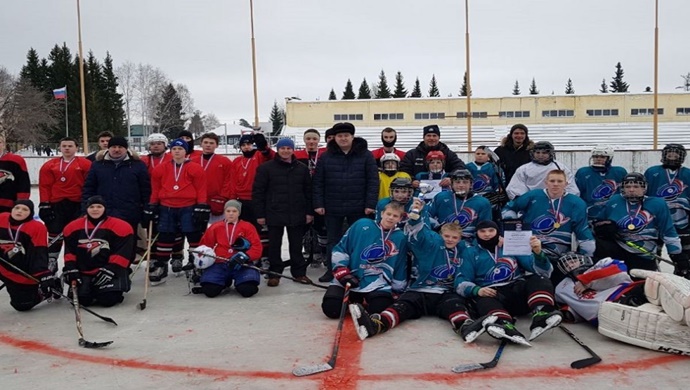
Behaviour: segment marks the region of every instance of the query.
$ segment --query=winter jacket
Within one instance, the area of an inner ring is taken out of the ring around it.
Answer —
[[[365,208],[375,209],[378,200],[379,180],[377,165],[373,155],[367,149],[367,140],[355,136],[350,152],[346,154],[338,147],[335,141],[329,142],[326,153],[321,156],[317,165],[315,174],[313,178],[314,202],[313,208],[325,208],[326,215],[341,216],[364,213]]]
[[[129,151],[125,160],[116,165],[110,158],[106,151],[100,151],[90,169],[82,192],[82,204],[84,211],[86,202],[91,196],[100,195],[105,199],[109,216],[120,218],[135,226],[139,223],[144,205],[148,204],[151,193],[150,177],[146,166],[140,159],[136,152]]]
[[[534,145],[532,141],[528,140],[519,147],[516,148],[509,137],[505,137],[502,141],[500,146],[495,149],[494,152],[500,159],[499,164],[504,173],[505,179],[505,183],[508,184],[518,168],[523,165],[528,163],[531,161],[530,152]]]
[[[257,168],[253,185],[252,198],[254,202],[256,218],[266,218],[266,224],[270,226],[297,226],[306,224],[306,215],[313,215],[311,178],[308,167],[297,160],[293,154],[290,162],[283,161],[277,154],[274,159],[261,165]]]
[[[400,171],[408,173],[411,177],[415,177],[418,173],[423,172],[428,170],[426,166],[426,156],[429,151],[440,151],[444,154],[446,159],[445,161],[444,170],[449,173],[457,169],[461,169],[465,168],[464,162],[457,156],[455,152],[451,151],[446,144],[439,142],[436,146],[429,148],[422,140],[417,147],[408,151],[405,155],[401,162]]]

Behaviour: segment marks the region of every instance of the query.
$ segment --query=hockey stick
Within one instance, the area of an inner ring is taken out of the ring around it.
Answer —
[[[461,364],[453,367],[451,372],[458,373],[462,373],[485,369],[490,369],[496,367],[502,354],[504,349],[508,342],[508,341],[504,339],[501,342],[492,360],[488,362],[484,363],[477,363]]]
[[[147,236],[147,242],[148,246],[146,256],[146,261],[147,263],[145,271],[145,284],[144,295],[143,299],[138,306],[140,310],[145,310],[147,303],[147,297],[149,286],[149,278],[151,258],[152,238],[152,233],[153,221],[149,221],[149,227]]]
[[[648,255],[658,261],[664,262],[671,265],[676,265],[671,261],[669,260],[650,252],[643,247],[630,241],[625,241],[625,244],[634,249],[646,255]]]
[[[603,360],[590,348],[575,335],[569,329],[562,325],[558,327],[565,332],[569,336],[583,348],[591,355],[591,357],[575,361],[572,362],[570,366],[574,369],[580,369],[588,367],[597,364]]]
[[[0,256],[0,261],[4,263],[12,268],[24,276],[32,280],[37,283],[40,283],[39,280],[34,277],[11,263]],[[112,318],[103,316],[98,314],[91,310],[85,307],[81,306],[80,308],[97,317],[104,321],[111,323],[117,326],[118,325]],[[74,303],[69,297],[60,291],[51,288],[51,293],[56,293],[61,296],[65,298],[72,304]]]
[[[349,299],[349,291],[351,286],[350,283],[346,283],[337,330],[330,360],[326,363],[319,364],[308,366],[297,367],[292,371],[293,375],[298,376],[298,377],[311,375],[331,370],[335,368],[344,321],[347,310]]]
[[[131,281],[143,262],[143,260],[140,260],[136,265],[136,266],[132,271],[132,272],[129,276],[130,281]],[[142,256],[142,259],[147,256],[148,256],[152,249],[151,245],[147,250]],[[158,238],[159,237],[159,233],[157,233],[152,242],[155,242]]]
[[[327,290],[328,286],[317,284],[313,282],[308,282],[304,281],[279,273],[268,270],[265,270],[256,266],[247,264],[242,264],[243,267],[250,268],[255,270],[263,274],[288,279],[296,282],[301,284],[310,285]],[[211,255],[192,249],[187,250],[191,253],[195,253],[200,255],[207,256],[227,262],[230,262],[230,259],[218,256]]]
[[[84,337],[81,323],[80,306],[78,299],[78,293],[77,282],[76,280],[71,283],[72,296],[73,295],[72,301],[75,313],[76,324],[77,330],[79,337],[79,346],[92,349],[105,347],[113,343],[113,341],[101,342],[94,342],[85,340]]]

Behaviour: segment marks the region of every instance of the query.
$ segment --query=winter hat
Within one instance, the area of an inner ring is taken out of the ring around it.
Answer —
[[[188,154],[190,147],[189,143],[188,143],[180,138],[178,138],[174,140],[169,144],[169,148],[171,149],[176,146],[183,147]]]
[[[334,135],[333,130],[334,129],[330,128],[325,131],[325,138],[328,138],[330,136],[334,136],[335,134]]]
[[[424,127],[423,130],[423,135],[432,134],[437,134],[440,138],[440,130],[438,126],[439,125],[432,124],[434,125],[429,125]]]
[[[255,142],[253,140],[253,135],[251,134],[245,134],[240,137],[239,144],[240,145],[247,143],[253,144],[251,143]]]
[[[232,207],[236,208],[241,214],[242,204],[240,201],[233,199],[231,200],[230,200],[225,203],[224,210],[228,208],[228,207]]]
[[[178,133],[177,138],[180,138],[184,136],[189,137],[193,142],[194,138],[193,135],[190,131],[186,130],[183,130]]]
[[[296,148],[295,147],[294,141],[292,139],[288,138],[283,138],[279,140],[276,145],[276,148],[279,149],[282,147],[288,147],[292,149]]]
[[[476,229],[478,231],[482,229],[491,228],[493,228],[497,230],[498,232],[498,225],[494,222],[491,220],[484,220],[482,221],[481,221],[477,224]]]
[[[103,205],[105,208],[106,204],[105,200],[102,196],[98,195],[96,195],[89,198],[88,199],[86,203],[86,206],[87,208],[91,206],[91,205],[98,204]]]
[[[124,137],[116,136],[118,137],[113,137],[109,140],[108,145],[109,148],[113,146],[120,146],[126,148],[128,148],[128,142]]]
[[[347,122],[343,123],[336,123],[331,130],[333,135],[335,135],[339,133],[349,133],[352,135],[356,134],[355,133],[355,126],[350,123]]]
[[[516,124],[512,126],[510,130],[510,136],[512,136],[514,131],[518,129],[520,129],[524,131],[527,136],[528,132],[528,128],[523,124]]]
[[[494,222],[490,220],[483,220],[478,223],[476,229],[477,234],[476,239],[477,242],[481,247],[491,251],[495,250],[496,245],[498,245],[500,238],[498,232],[498,225]],[[492,228],[496,230],[496,235],[491,238],[487,240],[484,240],[479,237],[478,233],[481,229],[485,229],[488,228]]]
[[[34,204],[31,200],[27,199],[23,199],[15,201],[14,205],[23,205],[27,206],[30,210],[30,213],[27,219],[28,220],[32,219],[34,215]]]

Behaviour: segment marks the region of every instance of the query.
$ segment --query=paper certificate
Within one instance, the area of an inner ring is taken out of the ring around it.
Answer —
[[[440,181],[442,180],[420,180],[420,183],[424,183],[429,185],[433,187],[433,189],[431,192],[424,194],[423,198],[427,201],[433,200],[433,199],[436,195],[442,191],[442,187],[440,185]]]
[[[504,255],[521,256],[527,256],[532,253],[532,249],[530,245],[530,239],[532,235],[532,230],[504,230],[503,253]]]

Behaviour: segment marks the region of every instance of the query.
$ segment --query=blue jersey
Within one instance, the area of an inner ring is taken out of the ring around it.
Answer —
[[[621,183],[627,172],[623,167],[615,166],[611,166],[605,171],[595,169],[590,166],[580,168],[576,173],[575,181],[580,192],[580,196],[587,205],[587,211],[588,219],[592,220],[597,218],[597,215],[601,213],[607,201],[615,194],[620,192]]]
[[[478,296],[478,292],[481,287],[496,287],[509,284],[524,277],[526,272],[533,273],[549,278],[553,269],[547,257],[543,253],[539,255],[519,256],[508,256],[503,254],[503,248],[497,246],[493,253],[477,245],[468,248],[463,252],[462,261],[457,270],[455,284],[457,294],[468,298]]]
[[[673,225],[668,207],[662,199],[653,197],[645,197],[640,208],[640,203],[631,203],[627,201],[619,194],[612,197],[606,205],[601,219],[614,220],[618,229],[618,236],[616,240],[620,246],[629,252],[639,254],[638,250],[630,247],[624,242],[629,241],[655,254],[657,247],[657,240],[663,240],[670,254],[676,254],[681,252],[680,240]]]
[[[421,172],[416,174],[414,178],[414,180],[440,180],[447,177],[447,173],[443,169],[442,171],[437,173],[433,173],[428,171]]]
[[[501,188],[499,176],[495,169],[494,165],[488,162],[480,165],[475,162],[466,163],[466,168],[471,172],[474,180],[473,183],[473,192],[480,195],[484,195],[490,193],[498,192]]]
[[[433,227],[447,223],[457,223],[461,226],[463,239],[469,242],[473,242],[476,230],[476,226],[480,221],[492,219],[491,206],[490,202],[482,196],[475,194],[466,199],[459,199],[452,191],[438,193],[430,205],[428,211]]]
[[[351,291],[365,293],[373,291],[389,291],[402,292],[406,286],[406,269],[407,241],[402,230],[397,228],[391,231],[384,233],[378,224],[367,218],[362,218],[352,224],[340,241],[333,249],[332,254],[333,269],[340,267],[346,267],[359,279],[360,285]],[[332,284],[340,284],[335,278]]]
[[[690,169],[683,167],[674,171],[666,169],[659,165],[651,167],[646,170],[644,175],[647,180],[647,190],[646,195],[654,197],[663,198],[670,210],[671,217],[674,225],[677,230],[682,230],[687,229],[690,223],[689,219],[690,209]]]
[[[454,291],[454,280],[457,266],[459,266],[462,253],[467,245],[461,240],[457,246],[451,250],[447,249],[441,236],[435,232],[420,220],[409,220],[405,227],[405,233],[408,238],[409,246],[413,254],[412,277],[413,282],[409,285],[408,290],[422,292],[440,294]],[[427,212],[423,208],[422,213]]]
[[[588,225],[586,215],[586,206],[583,200],[575,195],[567,193],[559,199],[551,200],[543,188],[530,191],[509,202],[504,208],[502,213],[503,219],[516,219],[520,212],[522,223],[529,225],[534,235],[538,237],[542,243],[543,250],[551,258],[558,257],[562,254],[571,250],[572,233],[574,233],[578,241],[580,253],[592,256],[595,249],[595,242],[591,231]]]

